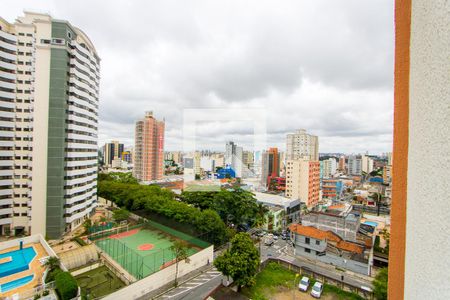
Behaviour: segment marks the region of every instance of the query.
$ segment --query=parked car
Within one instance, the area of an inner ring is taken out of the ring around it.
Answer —
[[[278,240],[278,235],[273,235],[273,238],[275,241]]]
[[[265,239],[264,244],[267,246],[272,246],[274,242],[273,236],[268,235]]]
[[[303,276],[299,283],[299,287],[298,285],[300,291],[306,292],[308,289],[310,281],[308,277],[304,276]]]
[[[310,295],[316,298],[320,298],[323,291],[323,285],[322,283],[317,281],[313,286]]]

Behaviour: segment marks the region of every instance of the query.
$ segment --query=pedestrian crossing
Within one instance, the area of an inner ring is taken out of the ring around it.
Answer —
[[[185,293],[202,285],[219,276],[222,276],[221,272],[217,271],[218,270],[214,268],[180,285],[174,289],[166,293],[158,298],[156,299],[176,299]]]

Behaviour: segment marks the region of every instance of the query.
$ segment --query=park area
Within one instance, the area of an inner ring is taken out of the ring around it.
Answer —
[[[110,294],[126,285],[117,277],[105,266],[102,266],[87,272],[75,277],[76,280],[80,287],[82,291],[82,295],[86,297],[86,299],[92,299],[104,296]]]
[[[298,283],[302,276],[295,278],[295,272],[287,269],[273,262],[267,265],[256,277],[256,283],[251,287],[242,288],[242,294],[254,300],[289,300],[295,298],[295,299],[306,300],[315,299],[310,294],[311,288],[315,282],[313,278],[307,292],[302,292],[298,290]],[[336,287],[331,285],[325,284],[323,293],[320,299],[329,300],[363,300],[364,298],[349,292],[343,291]]]
[[[205,242],[188,235],[154,222],[148,223],[144,226],[137,226],[122,232],[109,231],[108,233],[90,237],[91,240],[107,254],[137,279],[141,279],[162,269],[169,266],[175,262],[175,256],[174,252],[171,248],[176,240],[180,240],[184,241],[187,247],[187,254],[190,256],[210,245]]]

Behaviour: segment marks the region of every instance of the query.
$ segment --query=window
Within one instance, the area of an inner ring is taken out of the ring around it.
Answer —
[[[316,245],[320,245],[320,240],[316,240]]]
[[[305,238],[305,243],[308,244],[310,244],[310,238],[308,237]]]
[[[308,248],[304,248],[304,249],[306,253],[310,253],[312,251]]]

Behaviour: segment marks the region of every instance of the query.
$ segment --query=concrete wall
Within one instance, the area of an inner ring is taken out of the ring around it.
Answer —
[[[404,299],[450,299],[450,265],[448,259],[450,252],[450,211],[449,207],[450,175],[450,9],[450,1],[438,0],[429,1],[423,0],[413,0],[411,10],[410,67],[409,84],[409,146],[407,176],[406,237]],[[394,177],[398,175],[394,171]]]
[[[136,299],[171,282],[174,282],[176,269],[176,265],[173,265],[140,280],[114,293],[102,298],[106,300],[125,299]],[[211,246],[189,257],[190,261],[189,263],[183,262],[185,261],[179,263],[178,277],[185,275],[201,267],[213,262],[213,246]]]

